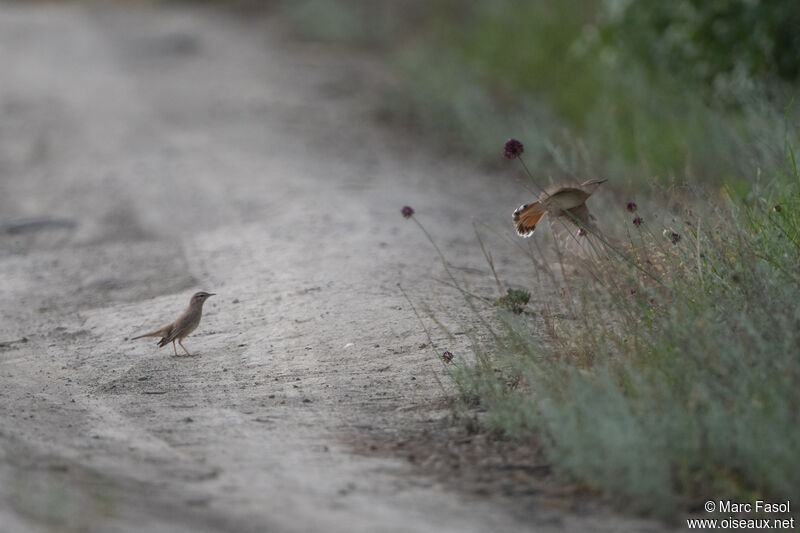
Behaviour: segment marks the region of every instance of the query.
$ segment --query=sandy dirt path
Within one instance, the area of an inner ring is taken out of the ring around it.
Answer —
[[[502,227],[521,190],[502,186],[456,161],[443,160],[411,139],[382,130],[372,118],[374,88],[387,80],[368,60],[286,41],[270,17],[232,15],[211,10],[110,8],[38,4],[0,4],[0,343],[0,522],[3,532],[68,531],[461,531],[638,530],[639,522],[573,516],[545,508],[512,514],[513,503],[448,489],[402,459],[361,456],[351,446],[366,431],[390,436],[411,425],[434,424],[448,414],[439,378],[445,374],[396,284],[401,281],[413,298],[430,297],[459,317],[459,299],[435,277],[442,276],[434,252],[417,229],[398,215],[401,205],[413,204],[474,288],[493,284],[472,237],[472,218]],[[206,304],[202,326],[184,344],[198,356],[177,359],[149,339],[127,340],[175,318],[195,289],[219,293]],[[512,270],[517,259],[500,254],[498,268]]]

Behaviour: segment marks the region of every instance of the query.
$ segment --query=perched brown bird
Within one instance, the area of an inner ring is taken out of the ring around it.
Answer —
[[[175,356],[178,356],[175,344],[176,340],[185,351],[187,356],[192,356],[183,345],[181,341],[198,327],[201,319],[203,305],[207,298],[216,294],[201,291],[194,294],[191,298],[187,309],[173,322],[159,329],[133,338],[132,340],[147,337],[161,337],[158,346],[162,347],[172,342]]]
[[[513,220],[516,231],[520,236],[528,237],[532,235],[542,217],[547,213],[550,217],[551,227],[559,220],[572,226],[580,226],[579,235],[585,227],[593,228],[593,217],[586,206],[585,202],[595,191],[599,185],[607,181],[607,179],[588,180],[580,185],[552,187],[540,195],[538,201],[520,206],[513,214]]]

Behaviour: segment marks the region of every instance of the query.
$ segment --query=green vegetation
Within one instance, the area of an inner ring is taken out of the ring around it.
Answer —
[[[563,283],[553,293],[574,295],[563,300],[561,312],[545,313],[546,331],[535,330],[526,316],[500,311],[500,325],[489,344],[475,345],[476,364],[456,366],[451,374],[462,392],[455,410],[466,414],[480,407],[482,427],[516,439],[536,434],[558,470],[627,502],[637,510],[669,515],[713,497],[738,501],[790,498],[800,489],[800,315],[800,175],[795,171],[791,180],[762,191],[747,208],[731,201],[718,208],[712,217],[693,219],[684,212],[675,239],[647,226],[631,227],[629,251],[634,263],[610,254],[584,266],[581,287]],[[637,264],[657,274],[659,283],[641,274]]]
[[[389,100],[391,116],[481,161],[496,161],[508,136],[524,140],[527,167],[566,170],[582,176],[613,176],[617,188],[626,183],[643,192],[654,181],[680,183],[686,193],[641,213],[643,225],[619,224],[625,258],[601,246],[597,259],[582,266],[581,283],[558,283],[558,273],[549,273],[563,300],[541,311],[546,327],[535,326],[523,290],[499,295],[496,325],[477,319],[474,347],[476,361],[448,366],[460,393],[453,407],[471,426],[521,440],[535,436],[558,471],[640,511],[670,516],[710,499],[783,501],[800,493],[800,228],[800,178],[793,148],[798,147],[797,108],[791,104],[800,82],[799,2],[681,0],[674,2],[565,1],[553,2],[520,0],[408,2],[395,17],[372,17],[388,4],[340,0],[331,4],[349,15],[351,32],[338,40],[380,47],[408,80]],[[386,21],[379,31],[362,31],[370,19]]]
[[[526,306],[530,300],[531,296],[529,291],[522,289],[516,289],[508,288],[506,294],[495,301],[494,305],[511,312],[515,314],[520,314],[524,312]]]
[[[784,169],[784,142],[796,140],[795,132],[787,130],[784,111],[792,99],[800,63],[800,38],[795,30],[800,19],[800,4],[795,2],[703,1],[660,2],[495,0],[491,2],[456,0],[409,0],[401,5],[387,0],[310,0],[286,3],[289,18],[295,20],[304,37],[378,48],[407,80],[388,97],[384,114],[418,129],[448,149],[459,149],[484,162],[496,162],[498,145],[511,136],[525,140],[530,164],[546,170],[563,170],[582,175],[613,176],[616,182],[648,182],[654,178],[664,182],[725,183],[745,187],[759,169],[767,176]]]

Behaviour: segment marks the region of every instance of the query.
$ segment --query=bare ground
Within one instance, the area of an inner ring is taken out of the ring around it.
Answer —
[[[446,373],[396,284],[401,283],[415,301],[433,302],[456,332],[465,318],[458,295],[444,284],[435,253],[418,230],[398,214],[402,204],[413,205],[471,290],[491,295],[493,282],[472,236],[472,219],[509,230],[509,209],[519,204],[521,188],[429,150],[415,139],[380,127],[373,116],[375,89],[392,79],[371,60],[285,39],[279,24],[268,16],[231,14],[212,9],[104,7],[100,5],[0,4],[0,523],[4,532],[73,531],[655,531],[659,525],[617,516],[557,483],[535,452],[465,434],[448,421]],[[202,289],[219,293],[207,303],[201,326],[185,343],[197,356],[177,359],[149,339],[128,340],[175,318],[193,291]],[[512,278],[528,268],[509,247],[494,249],[500,274]],[[466,342],[451,349],[464,357]]]

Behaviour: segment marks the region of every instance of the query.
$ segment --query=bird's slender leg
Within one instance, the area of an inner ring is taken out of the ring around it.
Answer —
[[[176,357],[178,356],[175,344],[175,340],[173,340],[172,343],[173,344],[174,356]]]
[[[191,355],[188,351],[184,346],[181,341],[182,340],[178,340],[178,342],[184,350],[186,352],[187,356],[187,357],[191,357]]]

